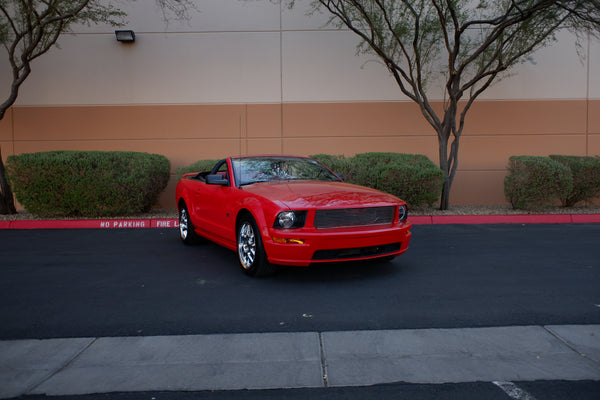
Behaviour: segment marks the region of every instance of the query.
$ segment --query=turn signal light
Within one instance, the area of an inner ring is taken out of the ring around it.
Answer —
[[[274,242],[284,244],[304,244],[304,240],[300,239],[288,238],[284,238],[274,237],[272,238]]]

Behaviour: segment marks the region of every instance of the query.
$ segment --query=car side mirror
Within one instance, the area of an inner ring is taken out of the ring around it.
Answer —
[[[224,186],[229,185],[229,181],[222,176],[223,175],[216,174],[206,175],[206,183],[212,185],[222,185]]]

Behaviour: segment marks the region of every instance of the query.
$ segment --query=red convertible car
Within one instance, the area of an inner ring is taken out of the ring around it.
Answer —
[[[314,159],[303,157],[281,156],[244,156],[227,158],[217,162],[212,171],[187,174],[177,183],[176,197],[179,213],[179,228],[181,240],[187,244],[197,241],[201,236],[237,252],[242,270],[252,276],[265,276],[273,273],[276,265],[306,266],[315,263],[385,258],[390,259],[406,251],[411,237],[406,204],[396,197],[370,188],[344,183],[342,179]]]

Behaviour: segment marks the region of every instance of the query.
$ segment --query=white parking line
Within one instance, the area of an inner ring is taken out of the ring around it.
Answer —
[[[518,400],[536,400],[536,398],[520,388],[512,382],[502,381],[493,381],[492,383],[502,389],[507,395],[513,399]]]

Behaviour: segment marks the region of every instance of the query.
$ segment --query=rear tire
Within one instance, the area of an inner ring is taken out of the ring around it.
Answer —
[[[180,237],[183,243],[187,245],[190,245],[198,243],[200,238],[196,233],[190,217],[189,212],[184,202],[179,209],[179,229]]]
[[[265,252],[260,232],[252,216],[248,215],[243,215],[237,226],[237,245],[239,261],[243,272],[250,276],[257,277],[274,275],[275,271],[275,266],[269,263]]]

